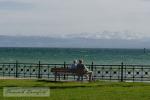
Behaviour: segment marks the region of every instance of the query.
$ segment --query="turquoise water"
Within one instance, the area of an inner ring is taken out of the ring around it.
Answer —
[[[14,62],[17,60],[20,62],[38,62],[39,60],[43,63],[63,63],[65,60],[67,64],[68,63],[73,63],[71,62],[75,59],[83,59],[85,63],[90,64],[93,60],[94,64],[120,64],[122,61],[127,64],[150,64],[150,50],[147,49],[145,54],[143,49],[86,49],[88,48],[82,49],[64,48],[0,48],[0,62]]]

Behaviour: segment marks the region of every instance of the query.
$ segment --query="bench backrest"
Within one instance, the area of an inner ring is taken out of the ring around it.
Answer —
[[[51,68],[51,72],[64,73],[76,73],[77,75],[81,75],[85,74],[85,71],[83,70],[78,70],[80,69],[73,70],[66,68]]]
[[[66,68],[51,68],[51,72],[70,72],[70,69]]]

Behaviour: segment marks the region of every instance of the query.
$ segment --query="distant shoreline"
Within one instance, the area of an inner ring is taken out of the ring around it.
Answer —
[[[90,48],[86,47],[88,48],[84,47],[85,48],[79,47],[36,47],[30,46],[32,47],[28,46],[30,47],[26,46],[28,47],[24,46],[26,47],[21,46],[23,47],[0,47],[0,49],[3,48],[36,48],[34,49],[38,48],[42,49],[41,48],[56,49],[116,49],[120,50],[121,49],[126,49],[124,50],[128,49],[126,50],[130,49],[128,50],[132,49],[130,50],[134,49],[133,50],[135,49],[144,50],[144,48]],[[146,48],[146,50],[150,50],[150,48]]]

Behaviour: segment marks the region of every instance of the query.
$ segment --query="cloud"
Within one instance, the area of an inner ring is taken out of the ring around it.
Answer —
[[[150,0],[140,0],[143,1],[150,1]]]
[[[77,38],[92,39],[114,39],[129,40],[139,40],[147,38],[150,38],[150,35],[146,35],[146,37],[144,34],[140,33],[132,33],[128,31],[118,32],[102,31],[104,32],[89,33],[86,32],[78,34],[67,34],[60,37],[65,38]]]
[[[8,11],[17,10],[27,10],[33,8],[33,4],[26,2],[19,1],[13,0],[1,0],[0,3],[0,10],[10,10]]]
[[[137,39],[133,40],[129,40],[123,39],[125,40],[119,39],[99,39],[81,38],[57,38],[59,37],[55,38],[46,37],[32,36],[27,37],[23,36],[0,36],[0,47],[64,47],[62,48],[67,47],[86,48],[150,48],[150,44],[149,46],[150,41],[149,39],[146,41],[142,41]]]
[[[79,36],[77,37],[94,38],[102,38],[107,39],[112,38],[133,39],[137,38],[138,39],[148,37],[150,32],[149,28],[150,24],[150,13],[149,8],[150,10],[150,4],[146,2],[142,2],[142,0],[0,0],[0,34],[5,35],[38,35],[53,36],[72,37]],[[125,29],[129,32],[124,32]]]

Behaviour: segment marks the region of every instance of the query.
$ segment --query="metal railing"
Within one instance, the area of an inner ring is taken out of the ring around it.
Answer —
[[[93,79],[96,80],[114,80],[123,82],[124,81],[150,81],[150,65],[127,65],[122,63],[117,65],[94,65],[93,61],[92,64],[85,65],[92,71],[93,71]],[[54,80],[54,74],[51,72],[51,68],[58,67],[66,67],[66,68],[70,66],[70,64],[66,64],[65,62],[62,64],[44,64],[39,61],[38,63],[20,63],[17,61],[14,63],[0,63],[0,77],[8,77],[23,78],[40,79],[47,79]],[[64,75],[62,74],[60,78],[60,79],[65,80],[76,80],[77,76]]]

